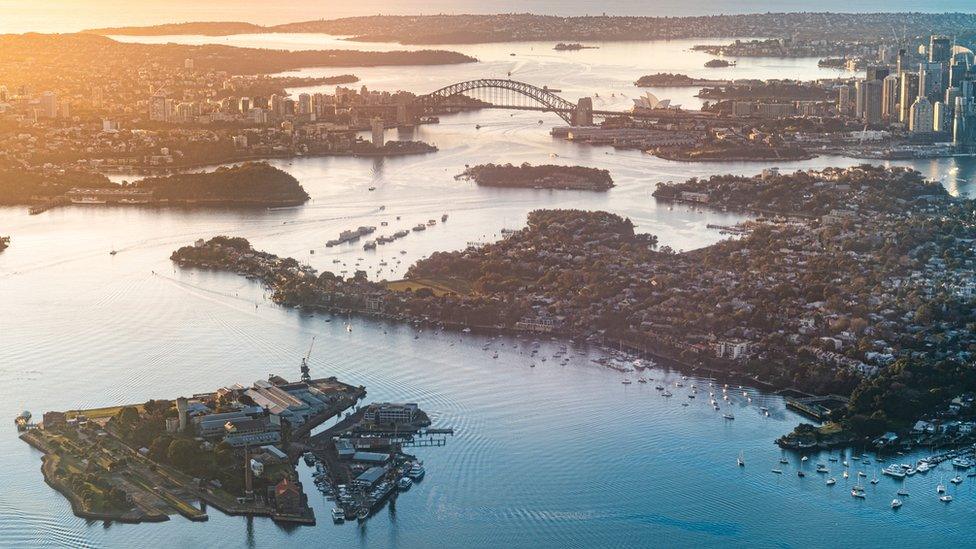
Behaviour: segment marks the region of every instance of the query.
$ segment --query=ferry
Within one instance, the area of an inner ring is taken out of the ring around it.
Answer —
[[[336,507],[331,510],[333,522],[337,524],[343,523],[345,519],[344,512],[337,507]]]
[[[408,490],[413,484],[413,482],[410,478],[406,477],[402,477],[397,483],[398,490],[404,491]]]
[[[415,464],[407,471],[406,476],[415,481],[422,479],[425,475],[425,470],[423,466],[419,464]]]

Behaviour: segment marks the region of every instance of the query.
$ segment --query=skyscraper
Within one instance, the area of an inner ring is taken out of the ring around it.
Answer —
[[[909,129],[910,133],[930,133],[933,131],[934,111],[932,104],[925,95],[920,95],[915,101],[910,108]]]
[[[371,125],[372,143],[374,147],[378,149],[383,147],[385,143],[384,140],[384,122],[382,118],[376,117],[371,120]]]
[[[851,87],[845,84],[838,87],[838,113],[842,115],[846,115],[849,113],[851,106]]]
[[[901,87],[899,95],[899,121],[905,123],[909,122],[909,115],[912,105],[919,94],[919,78],[917,73],[905,72],[901,72]]]
[[[928,97],[931,101],[936,100],[940,100],[944,93],[945,87],[943,79],[944,64],[936,62],[930,62],[928,63],[920,63],[919,68],[919,94]]]
[[[930,39],[928,55],[928,59],[930,63],[948,63],[952,56],[952,42],[949,37],[940,35],[932,35]]]
[[[897,75],[891,74],[884,78],[882,85],[882,117],[888,119],[898,119],[898,107],[900,79]]]

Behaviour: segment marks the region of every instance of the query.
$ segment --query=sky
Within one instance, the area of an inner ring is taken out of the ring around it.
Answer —
[[[317,19],[382,14],[489,13],[524,12],[558,15],[635,15],[668,16],[795,11],[919,11],[934,12],[955,11],[976,12],[976,0],[860,0],[856,3],[845,0],[511,0],[345,0],[169,0],[0,0],[0,32],[70,32],[92,27],[154,24],[191,21],[245,21],[262,24],[272,24]]]

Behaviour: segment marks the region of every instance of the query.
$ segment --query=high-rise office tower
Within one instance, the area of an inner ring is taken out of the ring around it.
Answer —
[[[900,80],[897,75],[891,74],[884,78],[882,82],[882,117],[888,119],[898,119],[898,107]]]
[[[842,115],[846,115],[849,113],[851,106],[851,87],[845,84],[838,87],[838,113]]]
[[[869,66],[866,71],[866,80],[877,80],[881,81],[889,75],[890,71],[889,67],[885,66]]]
[[[919,78],[917,73],[903,72],[901,75],[901,87],[899,95],[899,121],[906,123],[909,121],[909,115],[912,105],[919,94]]]
[[[920,95],[911,106],[909,120],[909,131],[912,133],[930,133],[933,131],[934,111],[932,104],[925,95]]]
[[[943,80],[943,76],[944,64],[936,62],[919,63],[919,95],[923,95],[933,100],[940,100],[944,93],[945,87]]]
[[[949,37],[940,35],[932,35],[930,38],[928,57],[929,62],[934,63],[948,63],[952,56],[952,41]]]

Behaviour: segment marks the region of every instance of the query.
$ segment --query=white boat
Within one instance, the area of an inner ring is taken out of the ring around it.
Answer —
[[[827,473],[830,471],[829,470],[826,466],[822,464],[818,464],[816,468],[816,472],[819,473]]]
[[[865,472],[861,471],[857,473],[858,477],[862,477],[863,478],[867,476]]]
[[[943,495],[939,497],[940,501],[944,502],[945,503],[951,502],[953,498],[951,495]]]
[[[856,486],[851,489],[851,493],[852,497],[861,499],[865,499],[866,495],[863,489]]]
[[[806,462],[808,459],[808,457],[806,456],[802,456],[801,459],[802,462]]]
[[[731,413],[727,413],[722,416],[727,420],[734,420],[735,418],[733,414]]]
[[[909,495],[908,491],[904,488],[902,488],[897,491],[897,495],[902,496],[907,496]]]
[[[957,475],[950,480],[951,483],[956,484],[960,484],[964,481],[962,477]]]
[[[772,473],[777,474],[782,474],[783,472],[782,470],[777,468],[773,468],[771,471]]]
[[[784,457],[779,460],[779,462],[782,464],[788,464],[789,462],[790,461],[786,458]]]
[[[952,459],[951,463],[954,467],[958,468],[967,469],[973,466],[973,462],[965,458],[958,457],[953,459]]]
[[[744,454],[741,450],[737,458],[737,463],[739,467],[745,467]]]
[[[335,523],[341,523],[345,521],[344,512],[337,507],[332,509],[332,518]]]
[[[849,479],[849,474],[845,469],[842,474],[843,478],[847,479],[848,477]]]
[[[941,481],[937,486],[937,493],[942,494],[946,493],[946,487]]]
[[[902,500],[896,498],[894,499],[893,499],[891,503],[891,507],[892,509],[896,509],[902,506],[903,504]]]
[[[827,479],[826,484],[828,486],[832,486],[836,484],[836,479],[835,479],[832,477]]]
[[[881,481],[876,477],[878,476],[874,476],[870,482],[874,485],[878,484]]]
[[[922,473],[926,473],[930,470],[930,466],[927,461],[922,460],[924,461],[920,461],[916,467],[917,472]]]
[[[884,475],[891,476],[897,478],[905,478],[905,472],[899,466],[895,465],[890,465],[881,471]]]

